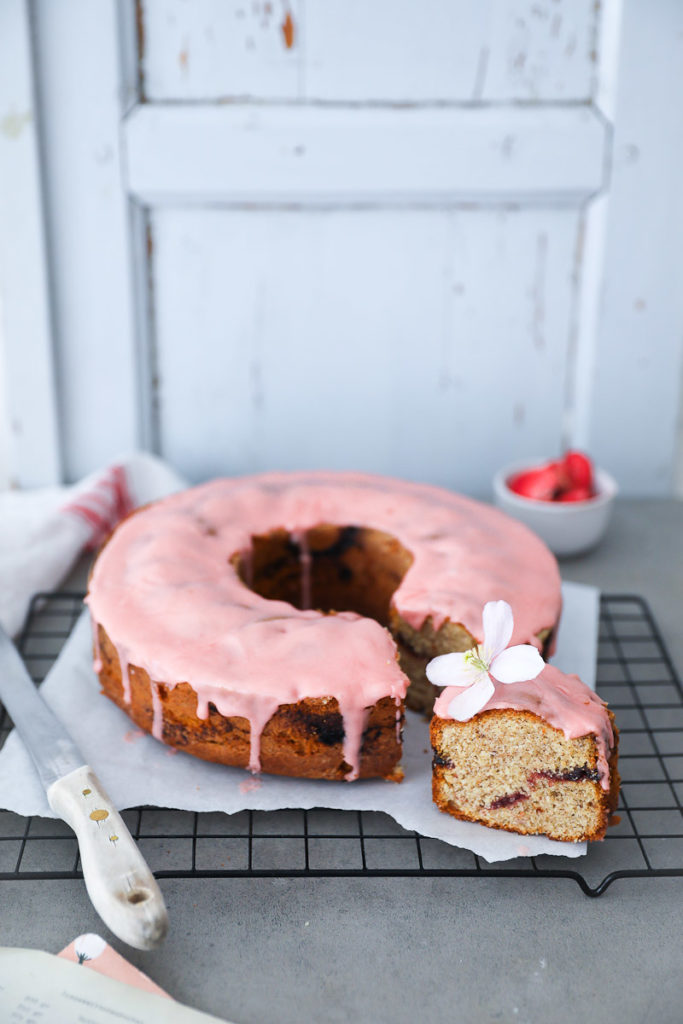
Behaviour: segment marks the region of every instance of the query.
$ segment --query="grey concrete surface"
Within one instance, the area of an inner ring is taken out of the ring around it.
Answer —
[[[163,950],[145,954],[128,949],[107,933],[90,905],[80,881],[0,882],[0,944],[58,950],[82,931],[97,931],[178,999],[241,1024],[301,1022],[470,1022],[507,1021],[549,1024],[582,1021],[676,1024],[683,1022],[683,878],[616,881],[601,899],[587,899],[572,880],[494,879],[368,879],[162,880],[173,926]],[[609,536],[596,552],[561,564],[564,578],[598,584],[604,591],[641,593],[650,603],[679,671],[683,665],[682,605],[683,505],[673,501],[620,502]],[[82,580],[82,567],[70,582]]]
[[[506,879],[322,880],[182,880],[161,882],[173,924],[164,950],[148,954],[128,950],[104,931],[79,882],[3,883],[1,943],[56,949],[84,930],[98,931],[179,1000],[243,1024],[299,1024],[303,1022],[416,1022],[505,1021],[559,1024],[580,1021],[679,1024],[683,1017],[681,879],[619,881],[598,901],[584,897],[574,882]]]
[[[585,555],[560,561],[563,579],[598,585],[605,593],[633,593],[644,597],[649,603],[680,675],[683,668],[683,502],[674,500],[629,500],[617,502],[615,514],[605,538],[596,550]]]

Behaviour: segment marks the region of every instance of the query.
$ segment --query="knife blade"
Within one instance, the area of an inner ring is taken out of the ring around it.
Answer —
[[[22,659],[14,645],[0,626],[0,697],[30,755],[45,790],[59,779],[84,765],[85,761],[68,733],[42,698],[29,676]]]
[[[33,761],[51,808],[75,831],[78,841],[84,879],[91,902],[103,920],[118,937],[136,948],[151,949],[163,942],[168,926],[168,916],[160,889],[130,833],[93,770],[86,762],[68,732],[43,699],[30,678],[19,652],[0,626],[0,697]]]

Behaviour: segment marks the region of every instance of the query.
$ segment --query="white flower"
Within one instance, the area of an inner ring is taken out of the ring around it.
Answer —
[[[467,721],[481,710],[493,695],[495,689],[491,676],[501,683],[508,684],[533,679],[541,672],[545,664],[537,649],[530,645],[519,645],[508,647],[513,631],[513,617],[511,607],[506,601],[500,601],[486,603],[483,612],[483,643],[464,653],[451,653],[435,657],[427,665],[426,672],[428,680],[439,687],[453,686],[466,687],[449,704],[448,713],[454,720]]]

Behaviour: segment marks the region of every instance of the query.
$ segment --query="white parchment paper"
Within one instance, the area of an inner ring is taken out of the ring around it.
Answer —
[[[377,780],[364,780],[351,783],[293,779],[265,775],[253,778],[246,771],[203,762],[187,754],[177,753],[137,729],[124,713],[102,695],[92,665],[90,624],[85,612],[40,689],[44,698],[70,732],[87,762],[94,768],[118,809],[147,805],[197,811],[224,811],[326,808],[381,811],[391,815],[402,827],[469,850],[491,862],[527,855],[554,854],[573,857],[585,853],[586,843],[561,843],[541,837],[525,837],[459,821],[437,810],[431,799],[431,754],[427,721],[415,713],[407,712],[402,765],[406,776],[401,784]],[[563,586],[564,608],[554,664],[568,672],[576,672],[593,689],[595,684],[599,602],[596,588],[566,582]],[[27,751],[14,730],[0,753],[0,807],[25,815],[54,817]]]

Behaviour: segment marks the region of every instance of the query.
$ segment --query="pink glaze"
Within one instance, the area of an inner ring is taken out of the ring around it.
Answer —
[[[117,649],[117,653],[119,658],[120,667],[124,702],[127,704],[131,704],[131,688],[129,668],[130,664],[130,660],[127,653],[127,649],[124,645],[120,645]]]
[[[159,688],[159,684],[151,679],[151,697],[153,713],[152,734],[156,739],[163,742],[163,708]]]
[[[356,778],[367,709],[387,695],[400,704],[408,683],[398,666],[393,638],[379,623],[348,611],[332,616],[259,597],[242,582],[229,560],[235,553],[249,553],[252,537],[281,527],[300,540],[304,605],[310,595],[310,558],[305,541],[306,531],[320,524],[368,526],[392,534],[413,554],[413,561],[392,601],[402,618],[418,629],[429,616],[437,629],[447,620],[460,623],[478,640],[483,606],[489,600],[507,599],[514,612],[515,630],[511,643],[539,643],[535,634],[558,621],[561,603],[559,574],[553,555],[527,528],[491,507],[433,487],[360,474],[324,473],[278,474],[215,481],[167,498],[124,521],[95,563],[87,600],[94,620],[103,625],[117,649],[125,651],[127,659],[167,685],[188,680],[198,695],[197,716],[206,719],[211,702],[222,715],[248,718],[251,729],[250,769],[258,771],[260,733],[278,706],[310,697],[336,697],[345,723],[344,757]]]
[[[605,703],[575,675],[566,675],[554,666],[546,665],[538,677],[529,681],[510,684],[503,684],[492,678],[496,691],[479,713],[494,709],[511,709],[530,712],[542,718],[552,726],[562,731],[567,738],[574,739],[590,734],[595,734],[598,752],[598,772],[602,788],[608,791],[610,787],[608,759],[614,744],[613,732]],[[453,686],[443,690],[434,705],[434,714],[441,718],[450,719],[448,708],[451,701],[466,688]]]
[[[99,640],[99,635],[97,623],[93,620],[92,623],[93,645],[93,669],[97,675],[101,672],[103,665]]]
[[[302,609],[307,610],[311,608],[312,602],[312,557],[308,541],[307,531],[303,530],[299,530],[291,532],[291,539],[299,547],[299,559],[301,574],[301,605]]]

